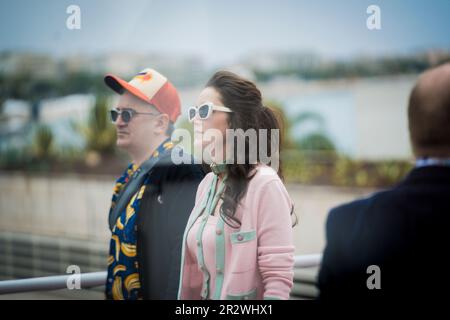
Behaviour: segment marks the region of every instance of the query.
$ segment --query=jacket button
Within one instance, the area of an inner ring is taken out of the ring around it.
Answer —
[[[219,268],[218,267],[216,271],[218,274],[222,274],[222,270]]]
[[[196,240],[196,243],[199,247],[200,245],[200,241],[198,240]]]
[[[217,228],[216,233],[217,235],[221,235],[222,234],[222,230],[218,229]]]
[[[244,240],[243,239],[243,236],[240,234],[237,235],[237,240],[240,241]]]

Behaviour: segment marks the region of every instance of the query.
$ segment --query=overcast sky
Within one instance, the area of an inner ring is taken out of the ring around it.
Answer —
[[[74,53],[102,53],[110,51],[159,52],[194,53],[202,56],[207,63],[232,62],[242,56],[260,51],[312,51],[327,57],[343,57],[361,54],[377,54],[407,53],[430,48],[450,49],[450,0],[412,0],[408,1],[388,0],[303,1],[299,0],[160,0],[156,1],[130,0],[126,1],[98,0],[42,0],[38,1],[12,0],[1,0],[0,5],[0,50],[30,50],[49,53],[59,56]],[[71,3],[81,7],[81,30],[67,30],[66,25],[66,9]],[[371,4],[377,4],[381,10],[381,30],[371,31],[366,28],[367,8]]]

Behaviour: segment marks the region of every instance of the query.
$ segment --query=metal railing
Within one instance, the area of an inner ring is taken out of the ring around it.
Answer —
[[[39,291],[45,291],[63,289],[68,289],[68,282],[70,282],[74,274],[68,274],[66,275],[59,275],[55,276],[41,277],[0,281],[0,294],[5,294],[26,292]],[[101,272],[83,273],[80,274],[80,279],[81,289],[90,288],[105,285],[107,274],[106,270]]]
[[[68,274],[66,275],[62,275],[22,279],[8,280],[0,281],[0,294],[6,294],[39,291],[45,291],[63,289],[68,289],[68,283],[72,281],[74,274]],[[105,270],[101,272],[83,273],[80,274],[80,280],[81,288],[85,289],[105,285],[107,274]],[[321,261],[322,255],[320,254],[310,254],[308,255],[303,255],[295,256],[295,268],[307,268],[319,266]]]
[[[295,260],[294,265],[295,268],[303,268],[316,267],[320,265],[322,257],[322,254],[309,254],[307,255],[299,255],[294,257]]]

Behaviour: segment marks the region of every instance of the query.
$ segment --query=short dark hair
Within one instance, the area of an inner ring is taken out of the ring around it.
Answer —
[[[410,137],[414,153],[418,157],[450,157],[450,63],[447,64],[437,67],[426,72],[421,76],[410,94],[408,110],[408,114]]]

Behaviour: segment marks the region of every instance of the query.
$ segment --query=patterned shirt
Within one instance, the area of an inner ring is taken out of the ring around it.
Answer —
[[[136,248],[137,242],[137,230],[136,219],[142,197],[145,191],[146,186],[151,183],[150,178],[147,176],[139,189],[133,196],[121,214],[120,214],[112,231],[108,261],[108,270],[106,288],[105,292],[108,299],[121,300],[127,299],[130,300],[142,299],[141,286],[139,276],[139,265]],[[132,176],[139,168],[132,163],[127,168],[124,173],[116,182],[113,192],[112,202],[110,212],[115,207],[118,196],[122,189],[127,183]],[[173,148],[173,144],[170,140],[166,140],[155,151],[150,158],[157,158],[165,151]]]

